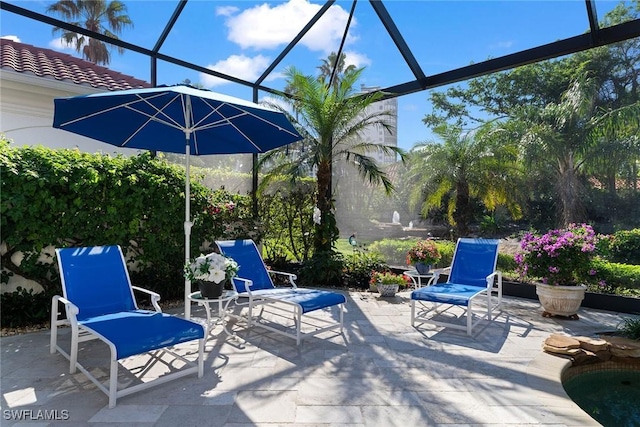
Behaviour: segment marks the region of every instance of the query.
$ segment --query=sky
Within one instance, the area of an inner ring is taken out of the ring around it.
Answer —
[[[385,0],[384,5],[426,75],[436,74],[584,33],[589,28],[584,0],[434,1]],[[325,3],[305,0],[261,1],[190,0],[161,48],[161,53],[249,81],[255,81]],[[357,4],[344,45],[347,64],[365,67],[360,84],[370,87],[386,87],[415,80],[412,73],[368,1],[361,0]],[[337,52],[343,37],[352,2],[338,0],[265,79],[264,85],[277,89],[285,88],[284,70],[292,66],[308,74],[317,74],[317,68],[331,52]],[[134,25],[120,33],[121,40],[152,49],[178,4],[177,0],[122,0]],[[396,130],[399,146],[408,150],[417,143],[435,139],[422,120],[431,110],[428,90],[398,98],[398,126]],[[49,48],[78,56],[74,49],[64,46],[49,26],[2,10],[0,14],[0,36],[36,46]],[[162,61],[158,65],[158,84],[176,84],[188,79],[214,91],[251,100],[251,88]],[[113,49],[109,68],[150,82],[150,61],[146,56],[129,51],[121,55]],[[6,2],[43,14],[51,1],[10,1]],[[599,20],[619,1],[595,1]],[[260,98],[269,94],[260,91]]]

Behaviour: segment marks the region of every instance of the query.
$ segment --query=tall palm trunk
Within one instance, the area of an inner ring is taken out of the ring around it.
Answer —
[[[563,158],[559,159],[558,170],[559,177],[557,185],[557,192],[559,196],[561,205],[560,219],[562,227],[565,227],[572,223],[576,223],[583,222],[585,218],[585,209],[582,203],[582,186],[579,180],[573,151],[569,151]]]
[[[471,220],[470,191],[468,182],[464,181],[459,181],[456,185],[456,207],[453,215],[456,225],[456,232],[458,237],[463,237],[469,234],[469,230],[468,225]]]
[[[337,234],[335,218],[332,211],[333,205],[331,187],[331,162],[323,162],[318,165],[316,176],[317,178],[317,206],[321,213],[320,224],[316,224],[315,241],[314,247],[316,252],[327,252],[331,251],[334,238]]]

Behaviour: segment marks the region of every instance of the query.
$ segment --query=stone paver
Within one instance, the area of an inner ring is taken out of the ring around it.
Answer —
[[[367,292],[351,292],[348,296],[344,334],[328,332],[306,340],[298,348],[293,340],[258,329],[247,331],[233,321],[230,326],[242,339],[230,340],[223,334],[210,338],[206,347],[205,375],[201,379],[189,376],[119,399],[116,408],[108,409],[108,398],[80,373],[68,375],[68,362],[60,355],[49,355],[49,334],[42,332],[2,338],[0,342],[1,360],[2,426],[131,426],[220,426],[229,427],[294,426],[379,427],[400,426],[517,426],[521,425],[579,426],[598,425],[567,397],[560,382],[561,371],[569,362],[542,352],[543,341],[553,333],[589,336],[615,329],[622,317],[616,313],[582,309],[578,321],[542,317],[538,301],[506,298],[500,316],[493,322],[479,325],[473,338],[463,332],[428,326],[410,327],[409,293],[400,293],[395,298],[383,299]],[[167,368],[144,357],[134,357],[124,363],[131,371],[120,370],[119,381],[140,381],[137,377],[146,372],[147,378],[159,375]],[[95,341],[81,344],[87,350],[83,359],[96,372],[106,372],[106,346]],[[68,333],[60,332],[60,343],[68,345]],[[182,354],[192,355],[194,348],[186,346]]]

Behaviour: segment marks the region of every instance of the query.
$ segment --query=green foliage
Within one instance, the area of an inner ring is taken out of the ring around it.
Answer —
[[[637,229],[619,231],[615,232],[612,237],[609,244],[610,256],[611,261],[619,263],[640,265],[640,228],[635,228]]]
[[[369,249],[380,254],[386,264],[400,266],[406,265],[406,257],[408,252],[415,246],[419,239],[397,240],[399,239],[383,239],[370,244]],[[451,262],[453,251],[453,243],[446,241],[435,241],[438,251],[441,255],[441,259],[436,265],[440,267],[448,266]]]
[[[625,290],[633,290],[640,291],[640,265],[634,265],[624,264],[609,262],[601,258],[597,258],[591,261],[591,268],[596,271],[598,278],[602,280],[597,284],[588,284],[589,291],[602,293],[617,294],[625,293]]]
[[[342,272],[344,269],[344,257],[339,253],[332,250],[327,252],[316,252],[307,262],[303,263],[299,278],[301,284],[311,286],[338,287],[342,286]]]
[[[381,185],[390,194],[393,186],[385,171],[376,163],[375,159],[364,154],[372,151],[403,156],[404,152],[397,147],[362,141],[360,137],[364,129],[374,126],[392,132],[388,120],[392,113],[369,107],[384,96],[381,92],[373,92],[360,97],[355,86],[361,76],[364,69],[347,68],[334,85],[316,77],[305,74],[292,67],[286,70],[287,80],[286,93],[293,96],[283,96],[279,98],[295,112],[289,118],[303,137],[302,141],[261,156],[259,167],[267,166],[269,170],[262,183],[268,183],[273,177],[288,176],[292,182],[314,170],[316,174],[316,206],[320,213],[315,229],[313,244],[317,256],[326,259],[339,235],[334,214],[334,198],[332,182],[332,169],[335,162],[341,160],[357,170],[359,176],[374,185]],[[274,103],[273,107],[290,114],[281,104]]]
[[[50,320],[51,297],[56,293],[48,292],[33,293],[33,290],[28,290],[18,287],[16,291],[4,293],[0,294],[0,305],[2,309],[0,312],[0,323],[3,328],[10,327],[10,328],[37,325],[43,325]]]
[[[380,254],[363,248],[355,250],[352,254],[345,255],[344,268],[342,275],[343,284],[348,288],[365,289],[369,287],[369,283],[371,279],[372,272],[384,270],[387,266],[383,261]]]
[[[290,260],[301,262],[307,261],[311,257],[313,249],[313,241],[315,230],[312,217],[315,200],[315,180],[306,178],[290,186],[282,181],[270,185],[268,190],[261,193],[258,200],[258,214],[260,218],[264,218],[263,229],[265,237],[264,245],[265,257],[275,263],[280,263]]]
[[[622,325],[620,325],[618,329],[622,335],[628,338],[636,340],[640,340],[640,318],[624,318]]]
[[[380,254],[385,263],[392,265],[406,265],[406,254],[413,246],[417,240],[382,239],[374,242],[369,246],[369,249]]]
[[[183,295],[184,233],[184,170],[146,154],[129,157],[82,153],[76,150],[55,150],[43,147],[13,148],[3,139],[0,143],[0,165],[2,169],[3,190],[0,210],[2,235],[7,251],[2,258],[2,268],[39,283],[47,292],[61,289],[51,247],[102,245],[121,245],[128,260],[134,284],[152,289],[167,299],[178,298]],[[233,195],[223,190],[215,192],[197,183],[192,183],[191,198],[192,221],[191,252],[196,254],[205,243],[222,238],[261,237],[252,216],[252,203],[248,196]],[[11,256],[17,253],[23,254],[22,262],[14,264]]]
[[[517,268],[517,264],[513,256],[508,254],[503,253],[499,253],[497,263],[497,270],[504,272],[509,271],[513,271]]]
[[[513,219],[522,218],[520,186],[514,184],[519,181],[518,152],[514,142],[501,136],[507,132],[497,132],[493,125],[487,124],[475,131],[464,130],[462,127],[443,124],[434,128],[434,132],[442,142],[430,142],[417,145],[411,152],[409,174],[412,190],[409,197],[410,207],[421,206],[422,217],[427,217],[432,210],[439,209],[447,212],[447,222],[455,228],[456,236],[463,237],[469,235],[469,228],[474,219],[475,204],[479,202],[483,203],[487,211],[493,213],[498,207],[505,208]]]

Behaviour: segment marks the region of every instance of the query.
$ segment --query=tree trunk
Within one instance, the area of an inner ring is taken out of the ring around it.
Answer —
[[[463,237],[468,235],[469,231],[469,225],[471,218],[471,212],[469,190],[469,184],[465,181],[456,183],[456,207],[453,216],[456,223],[456,229],[457,237]]]
[[[579,223],[584,221],[585,215],[585,211],[581,197],[582,192],[580,183],[577,176],[577,171],[575,167],[574,157],[571,151],[560,161],[559,168],[559,177],[557,190],[561,204],[560,221],[563,228],[572,223]]]
[[[331,162],[323,162],[318,165],[317,175],[316,173],[318,190],[317,197],[317,206],[321,213],[320,224],[315,225],[316,230],[314,242],[314,251],[318,253],[331,251],[332,245],[333,228],[335,227],[335,220],[331,211],[332,205],[331,180]]]

